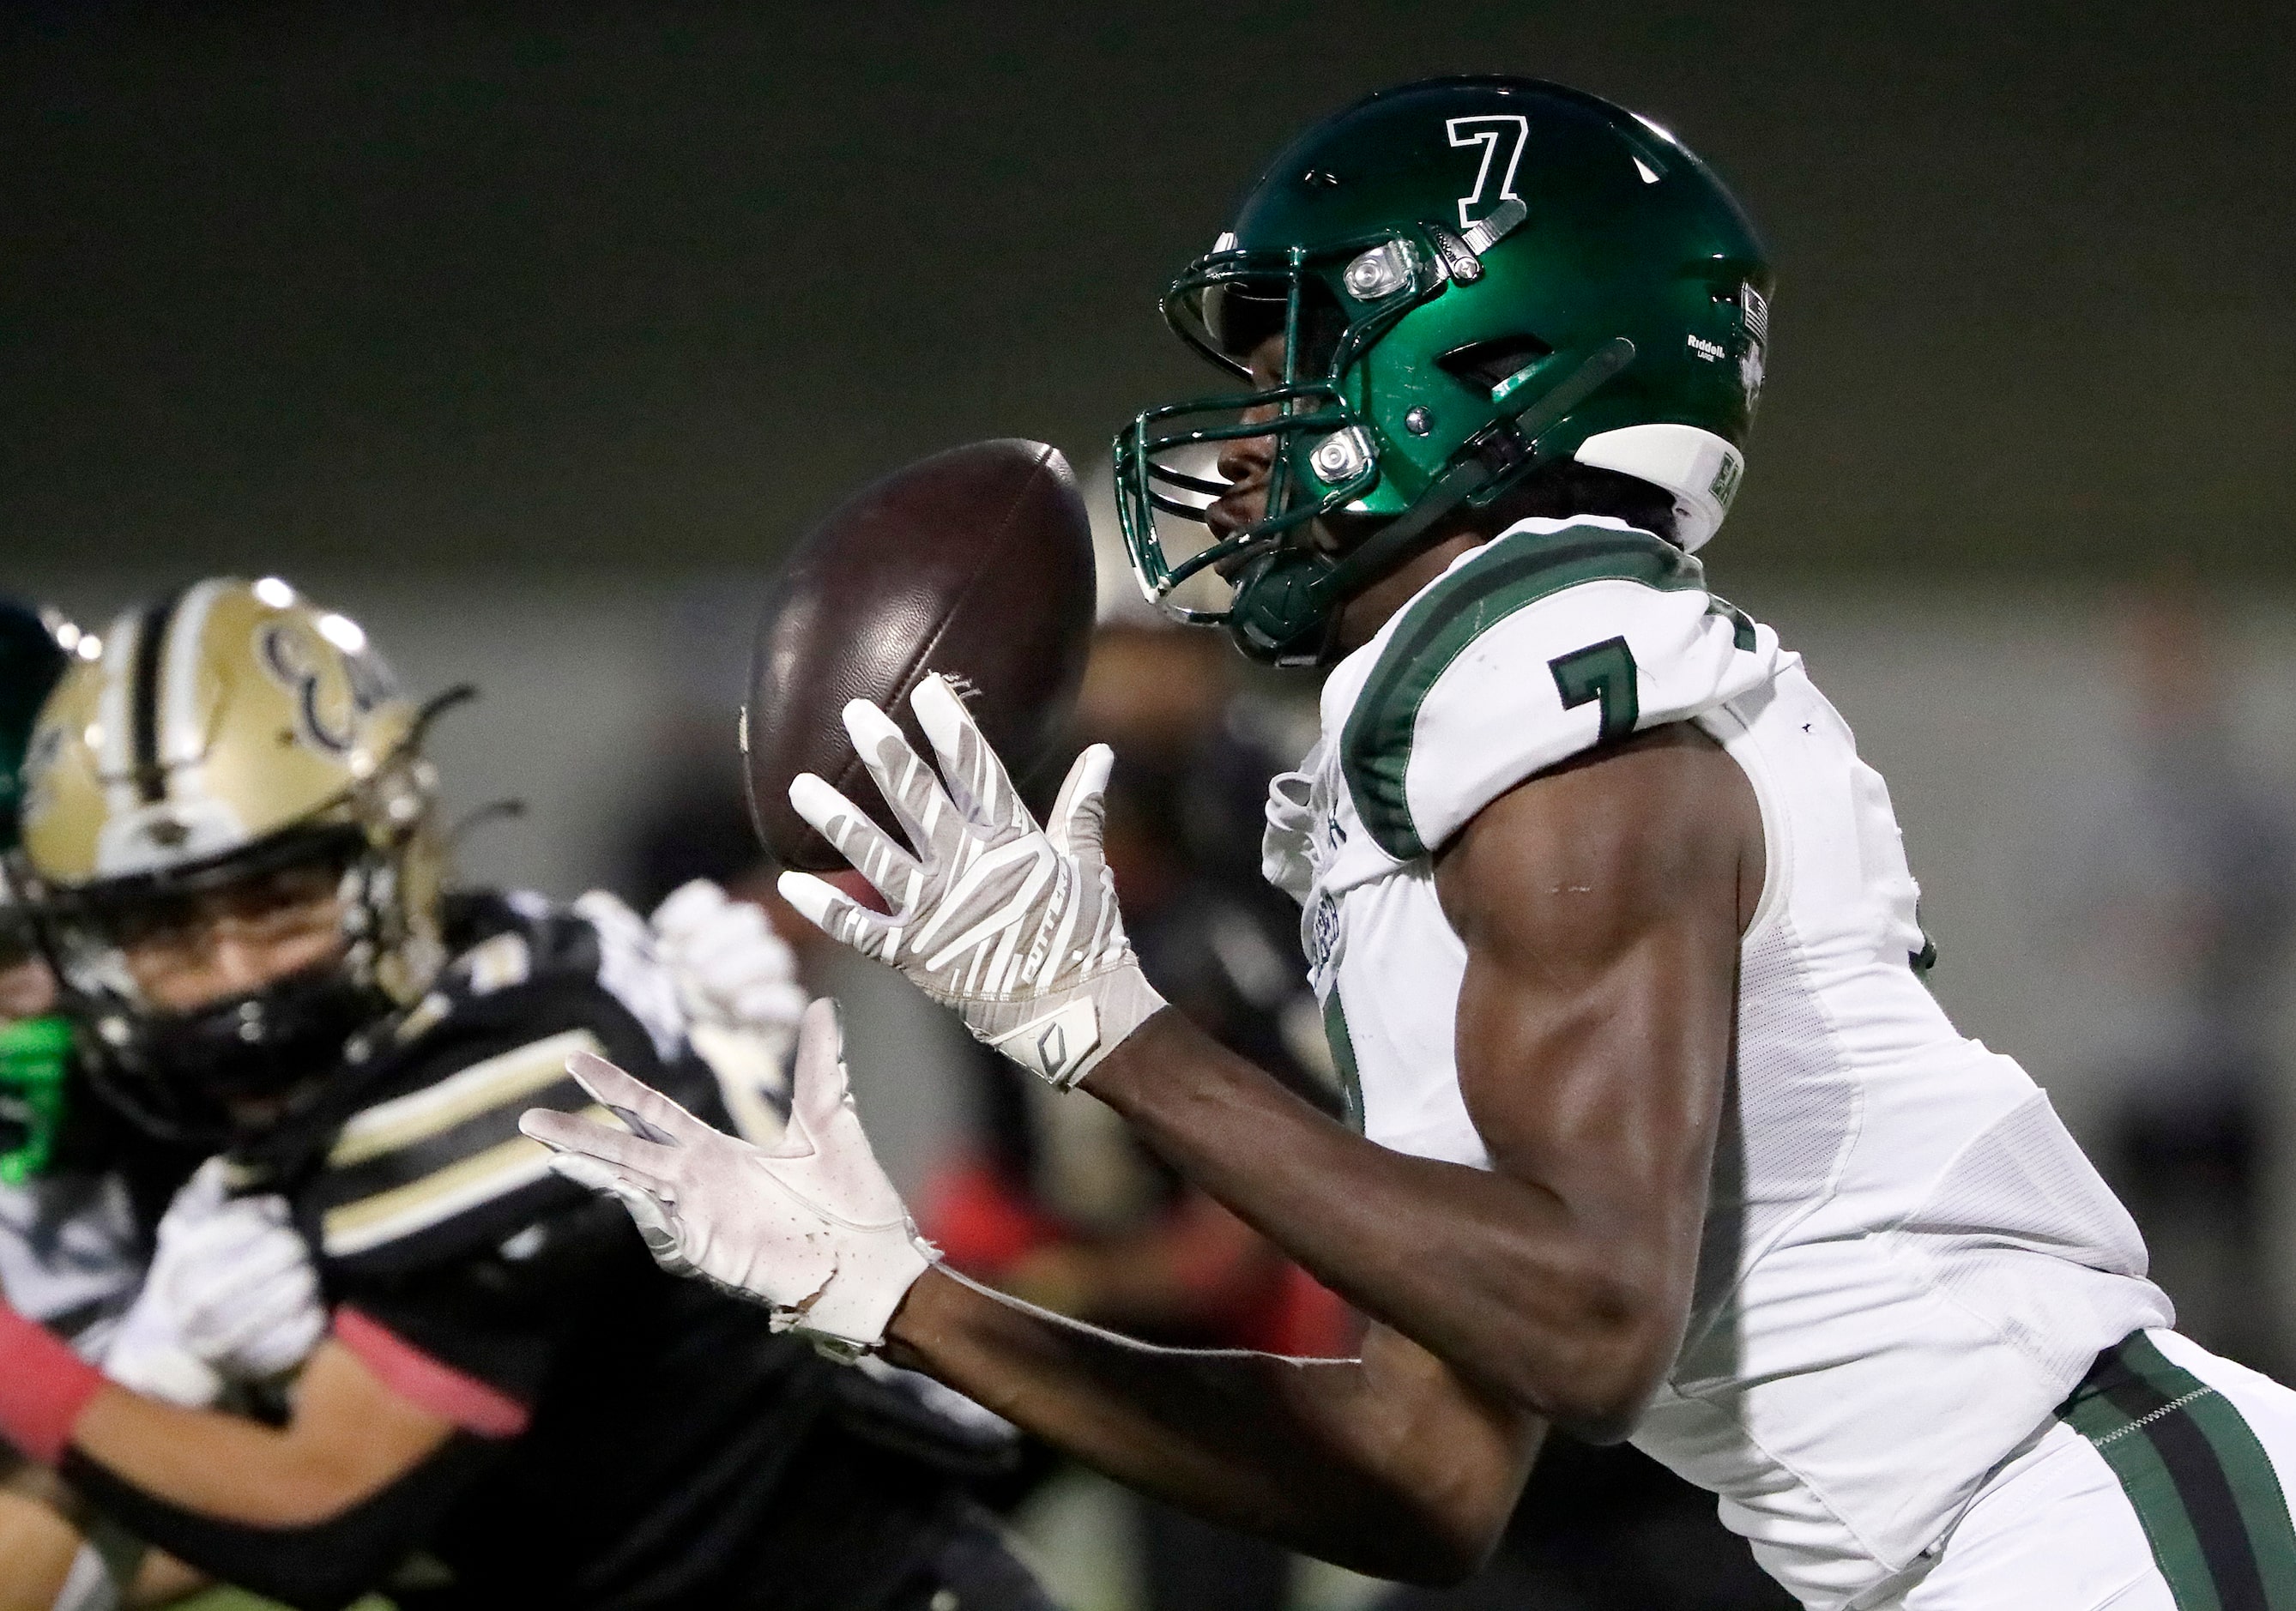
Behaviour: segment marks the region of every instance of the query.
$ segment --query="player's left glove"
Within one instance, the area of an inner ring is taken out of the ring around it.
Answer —
[[[939,775],[915,754],[889,716],[864,700],[847,705],[843,719],[857,751],[915,848],[911,855],[817,774],[801,773],[790,787],[791,804],[886,897],[890,915],[872,912],[811,874],[784,873],[778,883],[783,896],[836,939],[898,968],[928,994],[955,1010],[975,1036],[1062,1089],[1070,1088],[1165,1002],[1143,975],[1124,929],[1111,874],[1102,855],[1103,791],[1114,756],[1105,744],[1088,747],[1069,771],[1046,826],[1039,826],[949,683],[936,675],[920,683],[911,703],[939,758]]]
[[[835,1006],[825,999],[808,1008],[800,1030],[791,1118],[779,1141],[762,1148],[719,1132],[608,1062],[585,1052],[569,1059],[569,1070],[586,1090],[629,1124],[627,1132],[547,1109],[529,1109],[520,1120],[524,1133],[554,1150],[551,1168],[580,1186],[622,1200],[660,1265],[768,1306],[773,1329],[793,1331],[848,1357],[878,1347],[901,1299],[939,1255],[919,1237],[898,1194],[873,1155],[849,1094]]]
[[[105,1348],[101,1367],[114,1381],[150,1396],[195,1408],[214,1403],[228,1381],[258,1382],[282,1377],[303,1363],[325,1332],[327,1319],[307,1247],[291,1224],[287,1203],[276,1195],[228,1196],[223,1159],[210,1159],[179,1191],[158,1225],[154,1255],[141,1290]]]

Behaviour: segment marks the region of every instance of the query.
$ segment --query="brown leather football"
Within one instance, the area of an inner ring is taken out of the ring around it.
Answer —
[[[931,672],[955,679],[979,725],[1041,813],[1068,757],[1049,753],[1069,719],[1088,656],[1095,597],[1090,522],[1069,463],[1053,446],[1023,439],[993,439],[937,454],[868,486],[834,510],[800,540],[778,573],[759,621],[742,729],[751,816],[768,853],[783,868],[838,871],[847,863],[788,804],[788,785],[800,772],[816,772],[893,831],[890,817],[848,738],[840,715],[849,699],[866,699],[892,715],[922,756],[932,755],[909,706],[910,692]]]

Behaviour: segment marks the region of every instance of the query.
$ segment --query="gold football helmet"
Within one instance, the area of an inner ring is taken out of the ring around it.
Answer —
[[[122,614],[102,635],[100,657],[75,664],[43,706],[28,752],[22,819],[23,859],[36,880],[67,1010],[92,1031],[106,1095],[146,1128],[168,1139],[212,1141],[229,1131],[233,1097],[277,1095],[334,1067],[358,1030],[422,995],[440,966],[444,839],[437,822],[434,771],[418,752],[425,712],[406,698],[356,622],[308,601],[277,577],[253,582],[212,578]],[[127,959],[135,937],[187,924],[201,902],[257,880],[316,870],[337,878],[345,941],[336,958],[228,1000],[171,1012],[145,999]]]

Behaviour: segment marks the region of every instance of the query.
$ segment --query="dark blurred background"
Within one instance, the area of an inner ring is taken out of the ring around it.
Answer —
[[[212,572],[283,573],[357,616],[419,690],[473,680],[487,694],[435,746],[458,808],[519,796],[529,814],[474,831],[463,857],[473,876],[569,894],[603,882],[642,898],[748,858],[731,748],[750,614],[777,550],[857,483],[930,450],[989,435],[1048,438],[1089,473],[1130,413],[1215,383],[1160,327],[1154,301],[1282,139],[1373,86],[1442,70],[1529,72],[1596,90],[1669,126],[1730,181],[1769,237],[1780,274],[1768,387],[1744,495],[1707,561],[1716,585],[1800,647],[1891,782],[1942,959],[1935,984],[1964,1027],[2026,1061],[2144,1214],[2161,1272],[2198,1336],[2285,1371],[2296,1207],[2285,1169],[2296,890],[2296,601],[2282,555],[2296,533],[2296,215],[2284,148],[2296,25],[2283,8],[2120,4],[1321,4],[808,7],[14,4],[0,22],[0,590],[55,600],[95,626],[139,593]],[[830,960],[827,982],[857,1000],[856,1068],[873,1132],[915,1190],[964,1149],[967,1052],[930,1011]],[[1103,1491],[1055,1482],[1033,1520],[1080,1607],[1128,1607],[1121,1511]],[[1365,1590],[1309,1581],[1300,1604],[1359,1604]]]
[[[218,566],[662,569],[754,561],[856,478],[952,440],[1029,433],[1088,454],[1139,405],[1201,380],[1152,314],[1161,282],[1209,241],[1259,161],[1300,125],[1382,83],[1438,71],[1506,70],[1556,78],[1622,101],[1676,129],[1735,186],[1771,239],[1781,285],[1771,399],[1730,543],[1733,564],[1833,575],[2097,572],[2174,545],[2243,576],[2267,572],[2284,536],[2296,339],[2285,121],[2293,26],[2285,8],[2234,5],[1422,3],[1159,4],[1126,6],[12,5],[0,36],[5,256],[0,298],[9,428],[0,446],[0,531],[39,554]]]

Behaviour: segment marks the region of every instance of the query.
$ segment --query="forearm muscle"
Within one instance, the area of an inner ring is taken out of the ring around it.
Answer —
[[[1295,1360],[1245,1352],[1191,1352],[1154,1347],[1058,1318],[937,1271],[914,1288],[892,1330],[895,1358],[935,1376],[1118,1480],[1230,1526],[1281,1539],[1308,1553],[1382,1576],[1445,1582],[1469,1572],[1488,1550],[1512,1507],[1543,1430],[1536,1420],[1472,1393],[1438,1362],[1399,1337],[1374,1331],[1361,1360]]]

